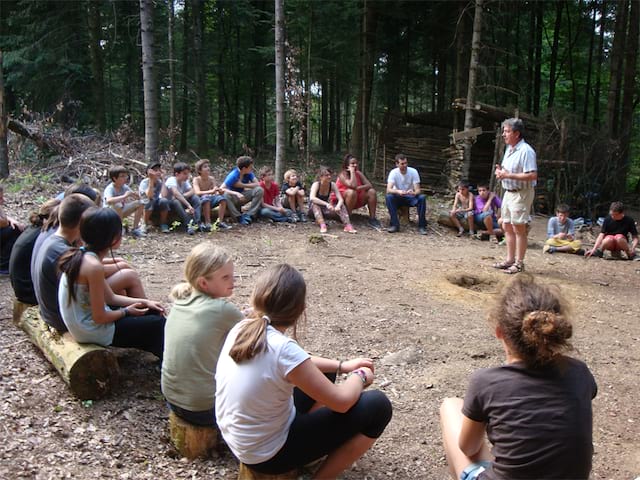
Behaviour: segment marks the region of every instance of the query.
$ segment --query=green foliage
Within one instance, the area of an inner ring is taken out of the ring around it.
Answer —
[[[36,173],[28,172],[18,177],[13,177],[12,182],[5,184],[5,189],[10,193],[14,194],[23,191],[36,191],[46,189],[50,184],[54,182],[54,175],[50,173],[46,174],[42,174]],[[47,200],[43,198],[42,201]]]

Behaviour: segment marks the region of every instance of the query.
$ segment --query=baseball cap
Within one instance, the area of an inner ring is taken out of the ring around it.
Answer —
[[[147,170],[153,169],[157,167],[161,167],[161,163],[158,161],[151,161],[147,166]]]

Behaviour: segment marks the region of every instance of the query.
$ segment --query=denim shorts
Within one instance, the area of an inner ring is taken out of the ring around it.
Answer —
[[[225,199],[223,195],[204,195],[200,198],[202,203],[210,202],[211,209],[212,208],[214,208],[219,205],[219,203]]]
[[[474,480],[492,463],[489,461],[482,461],[474,463],[467,466],[461,473],[460,480]]]

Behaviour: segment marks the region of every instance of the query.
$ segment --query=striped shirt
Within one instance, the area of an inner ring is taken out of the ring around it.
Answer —
[[[507,146],[502,162],[502,168],[511,173],[525,173],[537,171],[536,154],[532,147],[523,140],[521,140],[513,147]],[[503,179],[501,183],[504,190],[516,190],[535,187],[537,181],[523,181],[511,179]]]

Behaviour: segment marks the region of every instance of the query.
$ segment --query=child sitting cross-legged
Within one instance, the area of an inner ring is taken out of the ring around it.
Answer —
[[[144,211],[144,206],[140,199],[139,194],[131,189],[127,184],[129,175],[125,167],[121,166],[114,166],[109,171],[109,176],[112,182],[104,189],[103,200],[103,206],[111,208],[117,212],[122,220],[132,214],[134,215],[133,222],[133,228],[131,232],[134,237],[144,237],[146,234],[146,227],[145,223],[140,224]]]
[[[573,220],[569,216],[569,206],[565,204],[560,204],[556,209],[556,216],[549,219],[547,227],[547,239],[543,248],[543,252],[551,254],[556,252],[573,253],[579,255],[584,255],[585,251],[581,247],[581,241],[575,238],[575,229]]]
[[[214,180],[210,173],[210,164],[208,159],[201,159],[195,163],[196,172],[198,176],[193,179],[193,187],[195,194],[199,196],[201,200],[202,217],[204,217],[204,223],[200,223],[200,230],[206,232],[211,231],[212,227],[211,222],[211,210],[217,206],[218,212],[217,229],[227,230],[232,227],[225,223],[224,219],[227,205],[227,201],[224,197],[224,192],[218,185],[217,187]]]
[[[264,191],[262,201],[262,207],[259,212],[260,216],[268,219],[274,222],[295,222],[297,219],[291,210],[283,207],[280,201],[278,184],[274,182],[274,175],[271,167],[265,166],[259,170],[260,185]]]
[[[290,265],[281,264],[269,268],[258,277],[251,297],[252,315],[233,328],[225,341],[216,370],[216,419],[224,440],[239,460],[259,473],[273,475],[291,471],[326,456],[313,478],[328,479],[335,478],[372,447],[391,419],[392,407],[387,397],[380,391],[363,391],[374,382],[373,361],[367,357],[341,361],[311,356],[285,333],[292,328],[294,339],[300,319],[304,317],[306,305],[306,283],[301,273]],[[337,375],[348,373],[347,378],[338,385],[334,384]]]
[[[573,328],[564,302],[557,288],[538,283],[530,276],[522,274],[504,288],[489,316],[505,354],[505,363],[501,366],[479,370],[472,375],[464,398],[447,398],[440,409],[444,447],[452,478],[465,480],[484,479],[589,479],[592,462],[592,399],[596,396],[597,388],[594,378],[586,364],[563,354],[571,348],[569,342]],[[489,451],[484,433],[494,447]]]
[[[171,293],[174,303],[167,318],[161,381],[161,388],[170,408],[175,414],[191,424],[203,426],[215,426],[214,400],[215,390],[215,370],[221,348],[230,329],[245,316],[225,298],[232,296],[234,285],[234,268],[231,254],[210,242],[199,243],[192,249],[185,262],[184,271],[186,281],[175,285]]]

